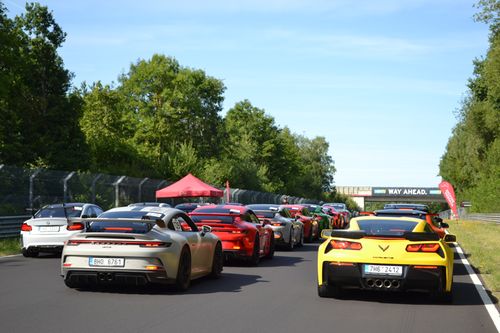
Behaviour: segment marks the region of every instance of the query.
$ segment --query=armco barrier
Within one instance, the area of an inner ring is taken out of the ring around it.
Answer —
[[[500,224],[500,213],[468,213],[465,208],[460,208],[459,211],[459,218],[463,220],[469,220],[487,222],[495,223]],[[440,218],[449,219],[451,218],[451,210],[447,210],[439,213]]]
[[[17,237],[20,233],[20,229],[23,222],[31,217],[30,215],[24,215],[20,216],[12,216],[0,217],[0,238]]]

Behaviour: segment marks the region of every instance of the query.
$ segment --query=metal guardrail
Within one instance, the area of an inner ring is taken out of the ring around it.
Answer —
[[[471,220],[484,222],[495,223],[500,224],[500,213],[468,213],[464,208],[460,208],[459,211],[459,218],[465,220]],[[439,216],[444,219],[450,219],[451,217],[451,210],[447,210],[439,213]]]
[[[467,214],[460,218],[465,219],[478,221],[487,222],[493,222],[499,224],[500,224],[500,214],[498,213],[491,213],[489,214],[485,213],[481,214],[477,213],[470,213],[472,214]]]
[[[10,216],[0,217],[0,238],[4,238],[15,237],[19,236],[21,226],[23,222],[31,217],[31,215],[21,215],[19,216]]]

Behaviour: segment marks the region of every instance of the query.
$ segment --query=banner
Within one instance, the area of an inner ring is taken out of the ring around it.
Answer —
[[[443,181],[439,184],[439,187],[441,191],[443,196],[446,200],[449,206],[453,213],[455,219],[458,219],[458,213],[455,194],[452,186],[449,182]]]

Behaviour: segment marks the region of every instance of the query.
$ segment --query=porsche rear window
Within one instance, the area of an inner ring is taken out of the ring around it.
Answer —
[[[358,221],[359,228],[367,233],[367,235],[386,236],[402,236],[406,232],[412,232],[418,223],[418,222],[403,221],[393,220],[378,220],[366,220]]]
[[[227,216],[207,215],[190,215],[191,219],[196,223],[219,223],[232,224],[234,220],[234,216]]]
[[[112,221],[108,222],[104,221],[97,221],[93,222],[90,222],[87,232],[109,232],[132,233],[146,233],[151,230],[153,224],[138,222],[126,222]],[[141,219],[153,220],[162,218],[163,214],[157,212],[135,211],[112,211],[110,212],[105,212],[98,217],[101,218],[111,218],[109,219],[118,218]]]

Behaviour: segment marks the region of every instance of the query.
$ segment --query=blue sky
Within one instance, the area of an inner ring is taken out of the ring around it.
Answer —
[[[75,74],[74,84],[79,85],[82,81],[111,83],[137,59],[148,59],[156,52],[175,57],[184,66],[203,69],[210,75],[223,80],[226,86],[224,112],[240,100],[247,99],[274,117],[278,125],[309,137],[324,136],[330,144],[330,151],[337,169],[335,180],[336,185],[407,186],[435,186],[439,183],[438,164],[456,120],[454,113],[466,93],[466,84],[473,71],[472,59],[485,55],[488,45],[488,30],[485,25],[472,21],[474,0],[268,0],[244,1],[225,0],[143,1],[117,0],[109,1],[39,1],[52,10],[57,21],[69,36],[60,51],[66,67]],[[24,1],[4,0],[11,16],[22,12]]]

